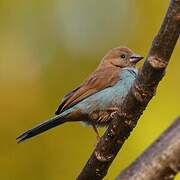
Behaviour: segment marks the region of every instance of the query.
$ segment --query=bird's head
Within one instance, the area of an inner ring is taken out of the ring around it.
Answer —
[[[129,67],[134,67],[138,61],[139,62],[142,58],[143,60],[143,57],[135,53],[130,49],[126,47],[116,47],[118,48],[114,48],[109,51],[105,56],[102,61],[101,65],[114,66],[122,68]]]

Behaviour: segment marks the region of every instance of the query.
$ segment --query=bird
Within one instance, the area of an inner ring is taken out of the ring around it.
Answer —
[[[125,46],[121,46],[112,49],[104,56],[95,70],[88,76],[86,80],[77,87],[63,97],[61,103],[56,111],[54,116],[31,129],[23,133],[17,138],[17,142],[19,143],[24,141],[48,130],[55,127],[67,122],[75,122],[79,121],[91,126],[92,126],[96,134],[97,140],[99,140],[100,136],[98,132],[98,127],[107,127],[110,123],[114,114],[117,113],[119,108],[123,105],[123,101],[131,88],[136,78],[138,73],[138,69],[136,67],[136,63],[140,61],[143,57],[135,53],[129,48]]]

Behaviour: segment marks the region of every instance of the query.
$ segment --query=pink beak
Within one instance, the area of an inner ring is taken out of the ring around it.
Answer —
[[[137,54],[132,54],[132,56],[130,58],[130,62],[132,62],[136,63],[143,59],[144,57],[141,56]]]

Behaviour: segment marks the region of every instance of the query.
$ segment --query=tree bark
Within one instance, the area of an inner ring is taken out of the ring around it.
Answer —
[[[123,106],[119,108],[119,112],[114,116],[111,123],[105,133],[101,138],[94,151],[83,169],[80,174],[77,178],[79,180],[97,180],[102,179],[106,175],[109,168],[114,159],[132,130],[136,125],[138,120],[145,109],[148,103],[155,94],[156,89],[158,84],[162,78],[164,74],[170,58],[179,36],[180,32],[180,0],[171,0],[170,4],[162,25],[158,33],[153,42],[149,54],[132,87],[124,101]]]
[[[150,180],[173,180],[175,176],[180,170],[180,116],[156,141],[156,142],[151,145],[137,160],[120,174],[117,178],[117,180],[145,180],[143,179]]]

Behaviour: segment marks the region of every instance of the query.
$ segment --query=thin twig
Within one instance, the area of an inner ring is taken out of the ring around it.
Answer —
[[[176,175],[180,170],[180,117],[179,117],[150,147],[131,165],[120,174],[117,178],[117,180],[145,180],[143,179],[150,180],[173,180]]]
[[[155,38],[153,42],[148,56],[134,83],[134,84],[124,101],[123,105],[120,109],[119,113],[112,119],[112,122],[105,133],[100,140],[90,158],[80,174],[77,178],[79,180],[97,180],[102,179],[106,175],[109,168],[114,159],[130,133],[136,125],[138,120],[146,107],[148,103],[155,94],[156,88],[159,82],[163,76],[174,48],[179,36],[180,32],[180,0],[171,0],[168,10],[163,23],[160,30],[158,34]]]

